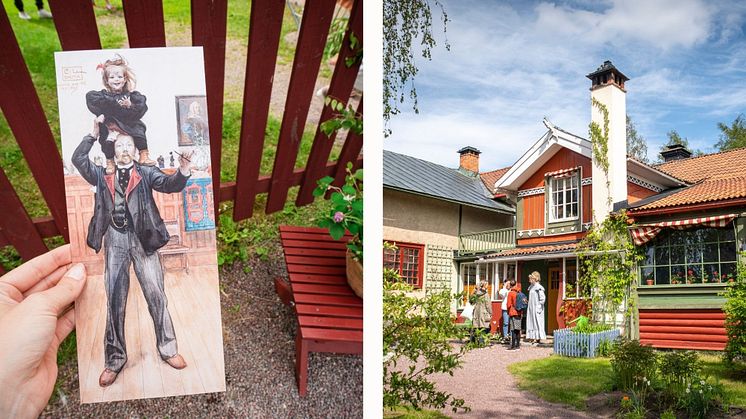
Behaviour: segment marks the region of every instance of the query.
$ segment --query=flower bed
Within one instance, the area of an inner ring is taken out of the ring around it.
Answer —
[[[561,355],[575,357],[587,357],[591,358],[595,357],[600,346],[605,342],[611,343],[620,336],[620,329],[614,329],[592,333],[576,332],[569,328],[554,331],[554,353]]]

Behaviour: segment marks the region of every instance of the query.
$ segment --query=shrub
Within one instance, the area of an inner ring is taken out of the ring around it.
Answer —
[[[698,376],[700,368],[697,354],[693,351],[673,351],[663,354],[660,358],[659,370],[661,378],[669,395],[680,396],[684,391]]]
[[[576,323],[575,327],[572,328],[573,331],[577,333],[595,333],[613,329],[611,325],[602,324],[596,323],[592,323],[588,317],[584,316],[581,316],[569,323]]]
[[[621,337],[611,349],[611,364],[614,377],[615,386],[619,389],[627,391],[636,389],[636,385],[642,381],[648,382],[653,381],[656,375],[657,365],[657,356],[655,350],[650,346],[641,345],[638,340],[629,340]]]
[[[383,268],[383,350],[384,354],[383,369],[383,403],[385,408],[393,409],[399,406],[410,406],[418,410],[427,407],[440,409],[450,407],[453,411],[469,409],[464,406],[464,401],[447,392],[438,390],[428,376],[435,373],[452,373],[461,363],[461,357],[468,349],[466,345],[456,350],[449,342],[449,338],[456,337],[462,339],[467,335],[467,329],[455,323],[450,310],[451,304],[458,295],[452,295],[448,291],[428,293],[423,297],[417,297],[410,294],[412,287],[404,283],[395,271]]]
[[[684,392],[679,399],[679,406],[686,409],[688,416],[694,418],[705,418],[711,410],[723,404],[724,392],[722,385],[718,383],[708,383],[707,380],[699,377],[695,377],[692,381],[686,388]]]
[[[728,337],[724,355],[726,362],[731,363],[735,361],[746,361],[746,267],[739,265],[738,274],[738,280],[734,283],[730,284],[724,295],[727,300],[723,307],[726,317],[725,322],[725,326]]]

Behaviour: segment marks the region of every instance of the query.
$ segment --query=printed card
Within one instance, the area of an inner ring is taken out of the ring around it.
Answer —
[[[212,182],[203,55],[201,47],[57,52],[55,56],[65,184],[70,237],[74,262],[84,262],[88,273],[87,287],[75,306],[81,403],[87,403],[225,391],[225,383]]]

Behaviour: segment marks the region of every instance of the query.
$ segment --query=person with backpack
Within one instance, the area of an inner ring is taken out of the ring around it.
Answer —
[[[540,275],[536,270],[529,275],[529,281],[530,285],[528,290],[529,296],[529,302],[527,312],[527,330],[526,337],[529,342],[533,340],[532,345],[534,346],[540,343],[542,339],[546,339],[544,315],[544,306],[546,299],[545,291],[543,287],[540,283]]]
[[[507,308],[508,306],[509,322],[511,333],[511,343],[508,350],[520,350],[521,325],[523,313],[526,309],[528,304],[528,299],[525,294],[522,293],[516,283],[515,279],[511,279],[510,282],[511,288],[508,297]]]

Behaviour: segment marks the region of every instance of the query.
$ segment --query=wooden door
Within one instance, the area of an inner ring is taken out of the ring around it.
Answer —
[[[549,278],[547,290],[545,311],[546,313],[546,318],[547,334],[552,334],[554,330],[559,328],[556,316],[557,302],[562,281],[561,274],[561,268],[557,267],[549,267]]]

